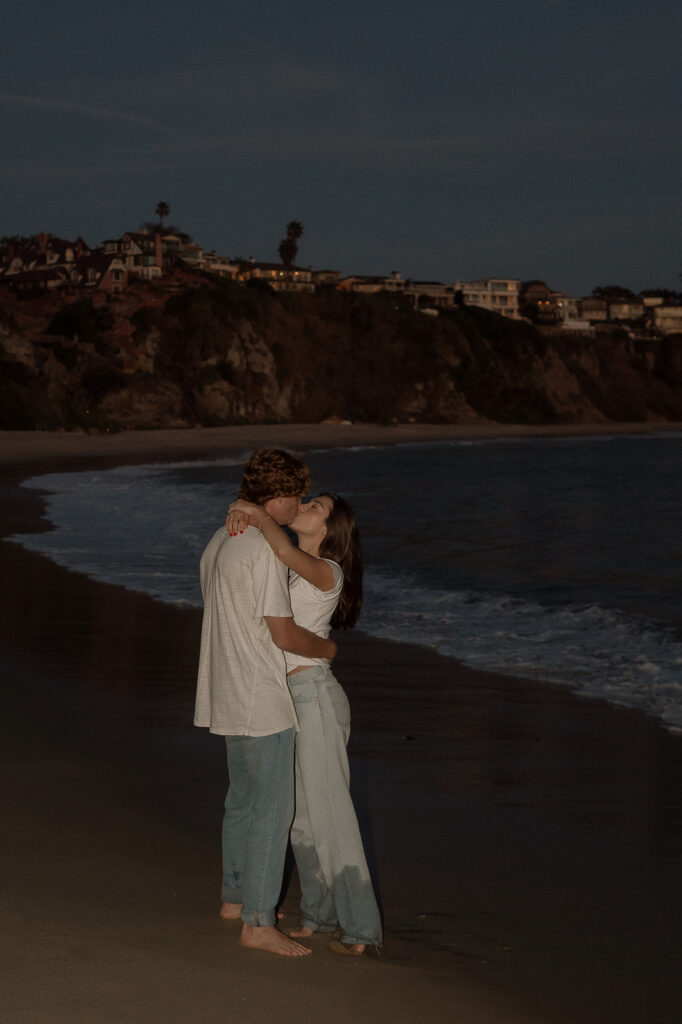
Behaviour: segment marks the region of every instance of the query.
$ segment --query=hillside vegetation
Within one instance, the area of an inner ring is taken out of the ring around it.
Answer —
[[[0,293],[0,429],[108,430],[270,422],[316,422],[332,416],[358,421],[473,422],[479,420],[522,423],[682,420],[682,335],[655,341],[631,341],[624,333],[585,338],[544,335],[525,321],[514,322],[475,307],[462,307],[430,317],[390,295],[364,296],[332,290],[313,294],[273,293],[268,287],[204,282],[177,284],[173,293],[141,284],[102,303],[85,296],[63,300],[50,295],[22,302]]]

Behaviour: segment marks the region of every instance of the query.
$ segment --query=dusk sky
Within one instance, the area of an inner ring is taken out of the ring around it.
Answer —
[[[5,1],[0,42],[0,235],[46,231],[71,239],[80,233],[93,246],[153,219],[158,200],[169,202],[170,219],[201,244],[228,256],[274,261],[288,220],[304,223],[297,263],[344,271],[446,281],[493,276],[545,279],[553,288],[580,295],[599,285],[679,288],[682,265],[682,3],[602,0],[486,0],[464,4],[451,0],[349,0],[345,3],[202,0],[119,0],[115,3]]]

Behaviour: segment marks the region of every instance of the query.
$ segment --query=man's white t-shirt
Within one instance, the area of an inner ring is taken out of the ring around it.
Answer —
[[[322,591],[292,570],[289,574],[289,587],[292,612],[296,624],[323,638],[328,638],[330,630],[330,621],[339,599],[344,583],[343,571],[337,563],[329,559],[325,559],[333,571],[334,584],[329,591]],[[329,659],[305,657],[285,652],[287,672],[298,666],[329,665]]]
[[[275,556],[257,528],[248,527],[243,534],[231,538],[222,526],[208,544],[201,558],[200,573],[204,606],[194,723],[220,735],[264,736],[297,726],[296,714],[287,686],[284,654],[273,642],[264,617],[291,617],[287,569]]]

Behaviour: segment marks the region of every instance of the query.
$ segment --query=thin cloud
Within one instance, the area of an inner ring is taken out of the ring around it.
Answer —
[[[153,118],[97,106],[85,105],[62,100],[39,96],[26,96],[4,93],[0,93],[0,101],[47,112],[53,111],[84,116],[102,120],[117,121],[153,129],[161,133],[169,135],[176,135],[175,131],[161,124]]]
[[[308,99],[366,101],[373,91],[372,83],[342,71],[305,64],[276,53],[262,53],[256,56],[237,55],[225,66],[202,67],[200,75],[194,70],[175,70],[168,74],[128,76],[125,80],[93,83],[92,88],[107,89],[109,102],[119,99],[126,102],[143,95],[148,103],[172,102],[181,110],[205,108],[212,111],[228,109],[252,109],[261,103]]]

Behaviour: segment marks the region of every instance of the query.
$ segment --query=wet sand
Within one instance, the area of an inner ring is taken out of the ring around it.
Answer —
[[[381,958],[335,958],[319,936],[311,940],[314,956],[293,962],[238,948],[237,927],[218,921],[219,827],[225,785],[223,744],[191,725],[200,615],[74,574],[3,540],[0,615],[2,687],[3,835],[2,854],[3,1018],[11,1024],[162,1021],[253,1022],[271,1020],[435,1022],[671,1024],[679,1015],[682,875],[682,740],[639,712],[590,701],[542,683],[477,673],[421,647],[377,641],[358,632],[343,634],[336,667],[354,709],[351,754],[354,793],[383,908],[386,940]],[[39,495],[16,486],[29,473],[132,461],[212,456],[269,443],[301,448],[336,443],[387,443],[452,436],[446,428],[352,428],[332,427],[245,428],[118,435],[0,435],[0,533],[41,528]],[[283,910],[296,921],[296,874],[289,875]]]
[[[241,452],[264,446],[278,446],[304,450],[314,447],[410,443],[449,440],[475,440],[495,438],[552,437],[571,437],[682,431],[682,423],[668,422],[527,425],[504,424],[482,421],[471,424],[389,424],[336,423],[236,426],[213,428],[187,428],[159,431],[143,430],[101,434],[35,431],[0,431],[0,467],[46,461],[67,463],[73,468],[75,463],[138,462],[152,456],[167,460],[171,458],[218,458],[222,452]]]

